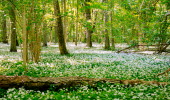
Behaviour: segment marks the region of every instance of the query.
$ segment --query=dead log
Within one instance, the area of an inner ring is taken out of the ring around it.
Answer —
[[[116,53],[119,53],[125,50],[137,47],[139,45],[132,45],[134,46],[130,46],[123,49],[117,51]]]
[[[160,45],[160,48],[158,48],[158,54],[162,53],[162,52],[166,51],[167,48],[170,44],[165,44],[167,45]]]
[[[161,53],[165,51],[166,51],[167,48],[170,44],[168,43],[162,43],[162,44],[148,45],[143,44],[141,45],[133,45],[125,48],[117,51],[117,53],[119,53],[128,49],[129,49],[141,46],[148,46],[146,47],[151,46],[161,46],[163,47],[159,50],[155,50],[159,52],[157,53]]]
[[[147,81],[139,80],[121,80],[117,79],[99,78],[95,78],[77,77],[78,76],[70,77],[38,77],[40,78],[25,76],[10,76],[0,75],[0,88],[6,89],[11,88],[17,88],[24,87],[26,89],[46,90],[50,88],[51,87],[55,88],[55,90],[57,90],[61,88],[75,87],[78,86],[90,86],[94,87],[98,84],[96,83],[103,83],[116,84],[133,85],[131,86],[136,85],[143,84],[148,85],[152,85],[152,84],[165,86],[169,84],[166,82]]]

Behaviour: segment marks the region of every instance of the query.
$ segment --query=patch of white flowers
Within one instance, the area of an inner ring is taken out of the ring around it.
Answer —
[[[40,62],[36,64],[31,62],[28,66],[28,71],[26,75],[35,77],[39,77],[43,76],[52,77],[77,76],[96,78],[101,78],[124,79],[141,79],[149,81],[154,81],[152,80],[161,81],[170,81],[164,76],[162,76],[155,78],[154,77],[155,74],[162,72],[167,69],[170,65],[170,56],[154,55],[129,54],[121,53],[118,54],[112,51],[105,51],[101,49],[101,45],[95,43],[95,48],[85,48],[85,44],[80,44],[76,47],[71,43],[67,43],[68,47],[71,54],[70,56],[60,56],[57,50],[58,45],[53,44],[48,48],[43,48]],[[76,90],[69,91],[68,89],[62,89],[58,92],[59,91],[50,91],[48,90],[44,92],[40,91],[26,90],[22,88],[18,89],[8,89],[2,100],[34,100],[48,100],[52,99],[65,100],[81,100],[85,99],[90,100],[94,99],[99,100],[124,100],[128,99],[131,100],[135,99],[150,100],[156,99],[161,100],[166,99],[166,100],[170,99],[170,86],[163,87],[139,85],[134,87],[125,87],[121,85],[114,85],[106,86],[102,85],[96,89],[90,88],[87,86],[82,87]],[[11,53],[7,52],[9,48],[9,45],[0,44],[0,75],[19,75],[23,74],[22,64],[18,63],[22,57],[20,53]]]

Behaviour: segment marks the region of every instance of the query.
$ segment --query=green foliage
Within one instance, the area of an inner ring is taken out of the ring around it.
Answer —
[[[167,10],[169,10],[169,0],[160,0],[156,2],[158,0],[108,0],[108,3],[102,3],[101,0],[92,0],[85,5],[85,0],[70,0],[66,0],[67,12],[61,13],[62,17],[68,17],[68,38],[74,40],[75,34],[75,22],[78,21],[78,28],[79,41],[83,41],[85,28],[93,29],[93,24],[95,24],[95,30],[92,39],[95,41],[102,43],[104,40],[104,29],[108,29],[110,37],[114,37],[116,43],[127,43],[133,46],[139,44],[139,42],[150,44],[156,44],[162,42],[168,42],[170,33],[168,28],[169,24],[169,19],[165,24],[165,15]],[[27,67],[29,72],[24,73],[25,67],[18,57],[22,57],[17,53],[9,53],[5,52],[10,48],[0,48],[3,52],[0,51],[0,75],[25,75],[35,77],[41,77],[45,76],[52,77],[77,76],[99,78],[129,79],[143,79],[149,81],[170,81],[163,76],[154,78],[154,75],[163,71],[169,68],[169,56],[154,55],[122,54],[108,53],[109,51],[96,50],[96,49],[81,49],[77,47],[77,49],[69,49],[72,54],[65,56],[61,56],[56,51],[56,47],[51,47],[47,48],[43,48],[43,53],[41,56],[41,61],[37,64],[30,62]],[[50,90],[43,92],[30,90],[26,90],[22,88],[18,89],[10,89],[6,90],[0,89],[0,97],[3,99],[51,99],[72,99],[70,100],[79,99],[111,99],[109,100],[118,99],[170,99],[170,87],[147,86],[141,85],[133,87],[125,87],[121,85],[112,85],[99,83],[97,88],[87,86],[81,87],[62,89],[59,91],[53,91],[53,86],[51,86]],[[11,2],[11,0],[3,0],[2,4],[0,4],[0,14],[3,10],[9,19],[8,11],[11,3],[16,7],[17,24],[21,24],[20,26],[16,28],[18,33],[19,42],[22,43],[22,20],[23,7],[26,7],[26,18],[31,19],[27,24],[33,24],[39,23],[38,27],[41,26],[40,22],[47,21],[47,26],[46,28],[55,26],[55,17],[53,17],[53,0],[12,0],[16,2]],[[86,9],[91,9],[92,14],[92,19],[86,22],[84,13]],[[108,24],[104,25],[103,11],[107,11],[110,15],[111,11],[113,15],[109,17]],[[50,37],[51,38],[55,37],[54,30],[47,29]],[[33,2],[35,3],[34,16],[31,12],[31,8]],[[78,20],[76,20],[76,12],[78,9]],[[27,30],[31,30],[31,26],[27,26]],[[38,29],[41,33],[42,28]],[[59,0],[60,4],[63,0]],[[61,7],[61,11],[63,11],[63,7]],[[112,17],[113,22],[110,21]],[[139,35],[141,33],[141,38]]]
[[[2,89],[0,87],[0,98],[4,97],[5,94],[6,96],[6,91],[8,90]]]
[[[92,39],[96,42],[104,42],[104,35],[103,30],[107,28],[110,38],[114,33],[115,42],[118,43],[123,42],[130,43],[129,39],[130,40],[134,40],[135,41],[139,38],[139,33],[143,34],[142,41],[142,42],[150,44],[155,44],[159,42],[160,42],[158,38],[159,38],[161,33],[160,30],[164,27],[161,27],[161,24],[163,20],[164,16],[166,12],[169,8],[169,4],[170,4],[168,0],[159,0],[159,2],[152,0],[108,0],[108,2],[104,2],[104,3],[100,0],[93,0],[85,2],[85,0],[67,0],[66,3],[66,12],[63,12],[63,7],[61,7],[61,13],[62,17],[67,17],[67,27],[68,39],[69,41],[73,40],[74,41],[76,31],[75,27],[76,27],[75,23],[78,21],[79,26],[78,33],[79,33],[78,40],[82,42],[85,37],[84,32],[86,27],[87,28],[92,29],[93,24],[95,24],[95,30]],[[32,23],[37,23],[45,21],[48,23],[47,28],[50,27],[54,26],[55,20],[54,22],[55,19],[53,15],[54,10],[52,5],[53,1],[54,0],[35,0],[34,3],[35,3],[35,7],[34,12],[36,12],[36,20],[33,22],[29,22]],[[28,12],[32,9],[30,4],[34,1],[22,0],[15,0],[14,4],[16,8],[18,23],[21,24],[23,8],[24,5],[26,8],[26,12]],[[92,20],[90,20],[91,23],[84,21],[85,17],[84,13],[86,9],[91,9]],[[7,4],[9,5],[2,6],[2,10],[8,15],[8,10],[11,3],[11,2],[4,0],[2,4]],[[103,11],[107,11],[109,15],[109,19],[108,24],[104,25],[103,15],[104,17]],[[162,39],[166,38],[166,42],[167,40],[169,29],[165,28],[165,31],[163,35],[161,35]],[[25,17],[30,18],[30,13],[27,13]],[[78,19],[76,19],[76,13],[78,9]],[[133,30],[134,29],[138,30],[136,32],[132,32]],[[58,1],[61,3],[64,1],[60,0]],[[30,27],[27,27],[27,30],[30,30]],[[111,30],[116,30],[115,32],[111,32]],[[17,32],[21,33],[21,29]],[[55,34],[52,34],[52,36],[55,37]],[[54,38],[52,38],[53,39],[49,41],[54,41]],[[113,22],[111,22],[111,18],[113,19]],[[113,15],[111,16],[111,11]],[[46,14],[43,16],[44,12]],[[50,31],[54,32],[54,30]],[[17,29],[19,29],[18,26]]]
[[[168,87],[170,86],[165,87],[151,86],[145,86],[141,85],[134,87],[130,87],[126,88],[121,85],[112,86],[114,85],[109,85],[105,86],[101,85],[96,89],[85,86],[80,88],[74,89],[71,91],[68,89],[62,89],[59,91],[58,92],[54,91],[50,91],[48,90],[43,92],[30,90],[26,90],[22,88],[18,89],[13,89],[15,88],[9,89],[7,90],[6,95],[5,97],[4,95],[4,99],[16,100],[17,99],[29,99],[33,100],[40,99],[46,100],[49,99],[56,99],[61,100],[65,99],[70,100],[80,100],[84,99],[88,100],[97,99],[101,100],[103,99],[107,100],[120,99],[129,99],[133,100],[140,99],[147,99],[145,100],[154,99],[169,99],[169,94],[168,92],[170,88]]]
[[[7,59],[0,62],[0,75],[25,75],[35,77],[54,77],[75,76],[79,76],[93,78],[107,78],[128,80],[135,79],[142,79],[148,81],[154,81],[152,80],[161,81],[168,81],[165,76],[162,76],[154,78],[155,74],[162,72],[168,68],[169,68],[169,56],[155,55],[126,54],[122,53],[118,54],[107,51],[99,50],[95,48],[86,49],[80,48],[70,48],[70,52],[72,52],[72,54],[64,56],[59,55],[59,53],[56,53],[56,48],[53,47],[43,48],[43,53],[41,57],[42,58],[40,62],[36,64],[37,63],[30,62],[27,67],[29,72],[24,73],[24,68],[21,61],[15,61],[15,59],[19,57],[19,53],[13,53],[9,54],[1,53],[0,56],[4,56],[6,55],[11,57],[11,59]],[[144,100],[151,99],[170,99],[170,86],[161,87],[157,86],[150,86],[140,85],[132,87],[133,86],[126,86],[118,84],[113,85],[107,84],[99,83],[93,87],[87,86],[61,89],[58,91],[54,91],[53,85],[49,90],[45,91],[26,90],[22,88],[16,89],[12,88],[12,89],[5,90],[1,89],[0,92],[0,97],[3,99],[45,99],[57,99],[80,100],[85,99],[89,100],[94,99],[105,99],[109,100],[118,99],[146,99]]]

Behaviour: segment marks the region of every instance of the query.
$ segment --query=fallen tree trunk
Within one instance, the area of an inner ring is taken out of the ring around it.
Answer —
[[[139,80],[121,80],[117,79],[99,78],[94,78],[78,77],[74,76],[76,77],[42,77],[38,78],[26,76],[10,76],[0,75],[0,88],[8,89],[9,88],[17,88],[24,87],[26,89],[47,90],[45,89],[54,88],[56,90],[61,89],[59,88],[64,88],[80,86],[88,85],[94,87],[98,84],[96,83],[105,83],[116,84],[133,85],[137,85],[141,84],[150,85],[154,84],[157,85],[162,85],[164,86],[169,84],[166,82],[147,81]]]
[[[116,53],[119,53],[125,50],[137,47],[139,45],[133,45],[135,46],[130,46],[123,49],[117,51]]]
[[[167,48],[170,44],[165,44],[167,45],[160,45],[160,48],[158,48],[158,54],[162,53],[162,52],[166,51]]]
[[[159,52],[157,53],[161,53],[165,51],[166,51],[166,49],[170,44],[164,43],[160,44],[152,45],[142,45],[144,44],[140,45],[133,45],[125,48],[117,51],[116,53],[119,53],[128,49],[129,49],[141,46],[161,46],[163,47],[159,50],[155,50]]]

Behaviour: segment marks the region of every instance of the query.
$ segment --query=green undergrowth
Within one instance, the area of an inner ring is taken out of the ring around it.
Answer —
[[[2,98],[2,100],[19,100],[17,99],[24,100],[98,100],[126,100],[140,100],[138,99],[147,100],[156,100],[154,99],[161,100],[169,100],[170,98],[169,92],[170,88],[167,86],[168,87],[149,86],[139,85],[134,87],[130,87],[126,88],[121,85],[110,85],[106,87],[101,85],[101,86],[96,89],[90,88],[88,86],[84,86],[77,89],[69,90],[71,89],[62,89],[58,91],[49,91],[51,90],[44,91],[40,91],[26,90],[22,88],[17,89],[13,88],[7,90],[5,95]]]
[[[22,56],[18,53],[0,53],[0,56],[6,58],[0,61],[0,75],[25,75],[33,77],[56,77],[77,76],[93,78],[107,78],[127,80],[140,79],[147,81],[151,81],[170,82],[170,79],[163,75],[155,78],[155,75],[164,71],[170,67],[170,56],[156,55],[127,54],[123,53],[118,54],[113,52],[101,50],[95,48],[89,49],[80,49],[78,48],[70,49],[71,54],[65,56],[61,56],[57,50],[53,46],[48,48],[43,48],[40,62],[36,64],[32,62],[29,63],[27,67],[27,73],[24,72],[25,67],[21,64],[24,63],[18,58]],[[126,87],[121,85],[104,85],[102,84],[97,87],[97,89],[91,88],[87,86],[80,87],[76,89],[61,89],[58,91],[54,91],[50,89],[46,91],[25,90],[24,88],[14,89],[14,88],[6,90],[0,89],[0,100],[13,100],[11,99],[18,100],[48,100],[52,99],[61,100],[110,100],[141,99],[145,100],[158,99],[156,100],[170,99],[170,86],[161,87],[159,86],[147,86],[143,85],[133,86]]]

